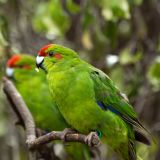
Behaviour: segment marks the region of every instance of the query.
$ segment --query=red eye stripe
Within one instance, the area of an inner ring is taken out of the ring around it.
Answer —
[[[23,66],[22,68],[27,70],[31,69],[31,66],[27,65]]]
[[[57,59],[62,59],[62,55],[60,54],[56,54],[53,56]]]
[[[45,52],[50,46],[54,46],[52,44],[48,44],[50,45],[47,45],[40,49],[40,51],[38,53],[39,56],[43,56],[43,57],[47,56],[47,53]]]

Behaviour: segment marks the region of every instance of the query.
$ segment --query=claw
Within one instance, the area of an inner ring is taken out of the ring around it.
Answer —
[[[90,147],[98,147],[100,145],[100,141],[98,136],[96,132],[90,132],[87,136],[85,140],[86,144]]]
[[[67,134],[72,134],[77,132],[73,129],[69,128],[65,128],[63,131],[61,138],[63,141],[66,141],[66,138]]]

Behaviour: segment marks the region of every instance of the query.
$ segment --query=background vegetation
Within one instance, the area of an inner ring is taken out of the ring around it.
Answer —
[[[20,0],[0,0],[0,79],[5,72],[5,65],[7,58],[16,53],[26,53],[36,55],[39,49],[44,45],[50,43],[58,43],[75,49],[80,55],[84,59],[107,73],[122,91],[128,95],[130,101],[138,113],[141,120],[150,130],[155,137],[156,144],[149,148],[140,147],[139,152],[145,160],[160,159],[160,71],[160,0],[30,0],[26,1]],[[8,106],[1,88],[0,97],[0,159],[5,160],[11,160],[26,159],[24,144],[23,130],[19,131],[14,127],[13,118],[9,113]],[[0,87],[2,88],[1,82]]]

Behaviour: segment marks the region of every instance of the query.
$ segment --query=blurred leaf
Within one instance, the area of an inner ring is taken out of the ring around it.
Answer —
[[[139,157],[143,158],[141,159],[144,160],[151,160],[155,159],[155,155],[158,149],[158,144],[153,142],[152,142],[150,146],[149,146],[139,143],[138,142],[136,146],[138,158]],[[155,140],[158,141],[157,136]]]
[[[75,1],[71,0],[67,0],[66,3],[67,1],[66,5],[67,3],[67,7],[70,12],[75,14],[79,12],[80,12],[80,6],[73,2]]]
[[[6,40],[5,40],[3,35],[1,31],[0,32],[0,45],[2,46],[6,46],[8,44]]]
[[[159,90],[160,88],[160,56],[158,56],[155,60],[150,66],[148,71],[148,75],[147,75],[150,82],[154,87],[155,90]]]
[[[0,46],[4,46],[8,45],[7,38],[8,40],[8,32],[7,28],[8,30],[7,22],[4,16],[0,15]]]
[[[89,50],[91,50],[93,47],[93,45],[89,32],[87,32],[87,31],[83,33],[82,38],[82,43],[85,48]]]
[[[133,54],[132,52],[132,55],[129,47],[127,48],[126,48],[123,50],[122,51],[120,54],[120,62],[122,65],[133,64],[137,62],[142,59],[142,53],[139,51],[137,51],[137,52]]]
[[[126,19],[130,18],[129,5],[127,0],[111,0],[113,1],[109,0],[100,0],[99,3],[99,4],[102,8],[102,14],[106,20],[117,20],[119,18],[128,18]]]
[[[64,10],[63,10],[61,5],[61,1],[57,0],[51,0],[51,1],[43,3],[41,3],[38,5],[36,13],[34,18],[33,19],[33,25],[36,31],[50,33],[57,35],[60,35],[66,32],[70,25],[70,20],[69,20],[67,15]]]
[[[110,77],[114,82],[118,88],[122,91],[124,91],[123,80],[124,82],[124,77],[122,75],[124,74],[123,69],[119,66],[114,68],[113,68],[110,73],[109,75]]]
[[[57,0],[51,0],[49,4],[48,5],[49,9],[52,19],[56,24],[58,27],[62,32],[63,33],[69,28],[70,24],[70,20],[68,16],[65,12],[62,7],[61,1]]]
[[[127,77],[129,76],[124,74],[126,74],[122,66],[118,64],[112,68],[110,73],[109,74],[110,77],[114,82],[119,89],[129,97],[134,96],[135,91],[136,93],[136,88],[138,87],[138,83],[135,81],[137,80],[136,76],[132,74],[133,76],[127,84],[126,81],[126,77]]]
[[[59,34],[59,30],[52,21],[49,11],[46,10],[46,9],[48,5],[47,3],[42,3],[38,5],[37,11],[35,16],[33,20],[33,25],[35,28],[35,30],[42,32],[50,32],[52,29],[55,34],[57,34],[55,33]]]
[[[88,5],[85,10],[84,12],[84,16],[82,18],[82,24],[83,30],[84,30],[88,29],[89,25],[93,23],[95,23],[95,17],[93,17],[93,8],[92,7]]]
[[[131,31],[131,29],[130,22],[126,20],[122,20],[118,25],[118,31],[120,34],[126,36],[124,35],[129,35]]]
[[[110,45],[113,49],[116,45],[117,43],[117,37],[118,33],[117,30],[118,32],[117,28],[117,24],[116,23],[112,21],[108,21],[105,27],[104,34],[108,39],[110,41]]]
[[[133,0],[136,5],[140,5],[143,1],[144,0]]]
[[[144,0],[128,0],[131,5],[141,5],[143,1]]]
[[[6,0],[0,0],[0,3],[6,3],[8,1]]]
[[[102,44],[108,42],[106,41],[107,39],[101,29],[100,26],[95,24],[94,29],[94,33],[96,37],[100,44],[101,42]],[[97,41],[97,43],[98,43],[98,42]]]

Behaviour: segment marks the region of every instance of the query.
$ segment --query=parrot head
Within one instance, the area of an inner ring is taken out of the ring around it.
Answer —
[[[35,59],[32,56],[24,54],[17,54],[13,55],[7,62],[6,67],[6,75],[9,77],[13,77],[14,71],[16,69],[26,70],[30,70],[30,69],[34,68]]]
[[[42,47],[38,53],[36,60],[36,62],[37,68],[41,68],[45,70],[46,72],[47,68],[45,65],[45,61],[49,66],[51,66],[57,63],[66,61],[73,58],[78,58],[78,56],[76,52],[70,49],[60,45],[56,44],[48,44],[50,45],[45,45],[47,46]]]

